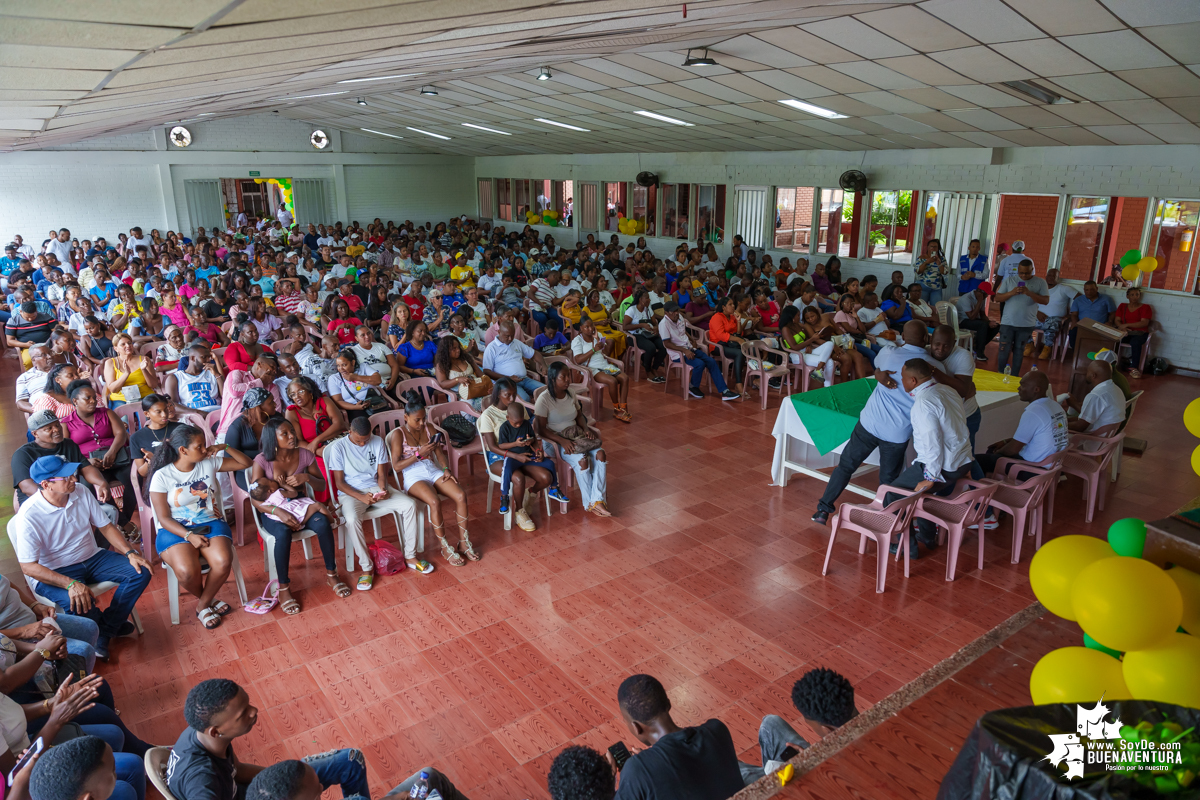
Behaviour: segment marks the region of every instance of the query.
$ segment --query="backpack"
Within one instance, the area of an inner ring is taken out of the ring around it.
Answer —
[[[1170,368],[1169,362],[1162,356],[1151,358],[1147,365],[1146,373],[1150,375],[1157,376],[1166,374]]]
[[[471,419],[460,413],[456,413],[442,419],[439,426],[446,431],[451,443],[454,447],[459,448],[467,446],[479,435],[475,424]]]

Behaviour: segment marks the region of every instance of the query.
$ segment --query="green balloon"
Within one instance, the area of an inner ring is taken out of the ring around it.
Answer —
[[[1122,267],[1140,262],[1142,258],[1141,250],[1136,249],[1129,249],[1122,257],[1119,262]]]
[[[1145,522],[1136,518],[1126,518],[1117,521],[1110,526],[1107,536],[1108,542],[1117,555],[1136,558],[1142,558],[1147,534]]]
[[[1097,650],[1119,660],[1122,654],[1121,652],[1105,646],[1094,639],[1086,633],[1083,634],[1084,645],[1088,648]]]

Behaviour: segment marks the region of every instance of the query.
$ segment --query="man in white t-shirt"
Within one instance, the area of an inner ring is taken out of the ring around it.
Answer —
[[[1045,372],[1031,371],[1021,378],[1018,393],[1019,400],[1028,404],[1023,412],[1017,429],[1012,438],[989,445],[987,453],[977,455],[976,460],[985,473],[990,475],[1001,458],[1017,459],[1035,464],[1065,450],[1068,446],[1069,434],[1067,418],[1061,406],[1048,396],[1049,378]],[[1017,470],[1017,474],[1009,476],[1020,482],[1037,473]]]
[[[46,246],[46,252],[54,254],[61,264],[72,264],[71,255],[71,238],[69,229],[63,227],[58,233],[57,237],[50,239]]]
[[[1078,416],[1068,422],[1070,430],[1076,432],[1093,433],[1100,428],[1125,422],[1125,396],[1112,379],[1112,366],[1104,361],[1094,360],[1088,365],[1085,375],[1085,381],[1090,388],[1081,405],[1069,397],[1064,406],[1078,411]]]
[[[957,345],[954,329],[948,325],[942,325],[936,328],[931,339],[930,352],[944,367],[946,375],[952,376],[952,380],[942,379],[958,392],[963,401],[965,419],[970,441],[972,455],[975,451],[975,442],[982,418],[981,411],[975,396],[976,392],[973,377],[976,367],[974,357],[970,351]]]
[[[281,224],[285,228],[289,227],[292,223],[294,219],[293,215],[289,210],[286,205],[280,205],[280,206],[276,213],[276,218]]]
[[[1041,360],[1048,359],[1056,341],[1057,335],[1069,311],[1071,303],[1078,293],[1073,287],[1059,282],[1059,269],[1053,267],[1047,271],[1045,280],[1049,289],[1049,303],[1037,305],[1037,323],[1034,329],[1043,331],[1043,348],[1037,357]],[[1032,355],[1032,342],[1027,346],[1025,356]]]
[[[58,455],[38,458],[30,468],[30,478],[41,487],[36,495],[26,500],[9,523],[8,532],[22,571],[35,594],[48,599],[70,613],[88,617],[97,623],[100,633],[95,649],[101,659],[108,660],[108,642],[114,637],[132,634],[135,626],[127,620],[136,602],[151,580],[151,565],[127,543],[120,530],[110,522],[100,503],[87,491],[76,491],[76,475],[82,464],[66,462]],[[110,581],[119,584],[108,607],[102,613],[89,584]],[[92,528],[98,528],[113,550],[101,550],[96,543]]]
[[[1021,240],[1013,241],[1013,253],[1000,260],[996,270],[993,286],[998,289],[1001,282],[1006,278],[1017,274],[1021,261],[1028,259],[1024,254],[1025,243]],[[1035,267],[1030,274],[1037,274]]]
[[[126,259],[131,258],[137,254],[137,247],[144,246],[148,255],[152,253],[153,241],[150,237],[143,237],[142,230],[139,226],[130,229],[130,235],[126,242]]]
[[[410,496],[387,485],[387,473],[391,470],[388,450],[381,438],[372,434],[369,419],[359,416],[351,422],[349,435],[326,445],[324,459],[350,532],[350,539],[363,571],[357,582],[357,590],[368,591],[373,587],[374,565],[363,534],[363,521],[393,515],[407,564],[412,569],[427,575],[434,570],[433,564],[416,558],[417,526],[416,503]]]

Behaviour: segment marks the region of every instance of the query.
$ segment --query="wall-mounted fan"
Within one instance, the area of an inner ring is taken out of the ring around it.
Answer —
[[[320,129],[313,131],[310,137],[310,142],[315,149],[321,150],[326,148],[329,143],[329,138],[325,132]]]
[[[647,171],[638,173],[635,180],[638,185],[644,187],[649,187],[657,185],[659,181],[659,177],[654,173]]]
[[[839,178],[839,186],[844,191],[858,194],[865,193],[867,186],[867,177],[863,172],[856,170],[850,170],[843,173]]]
[[[180,148],[184,148],[188,146],[192,143],[192,136],[189,130],[182,126],[175,126],[170,131],[168,137],[172,145]]]

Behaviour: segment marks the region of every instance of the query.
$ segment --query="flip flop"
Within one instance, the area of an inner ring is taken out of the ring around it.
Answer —
[[[210,607],[217,614],[222,617],[226,616],[232,613],[233,609],[226,602],[219,600],[214,600]]]
[[[198,610],[197,615],[202,624],[206,629],[211,630],[217,628],[221,623],[221,617],[210,607],[206,607]]]

